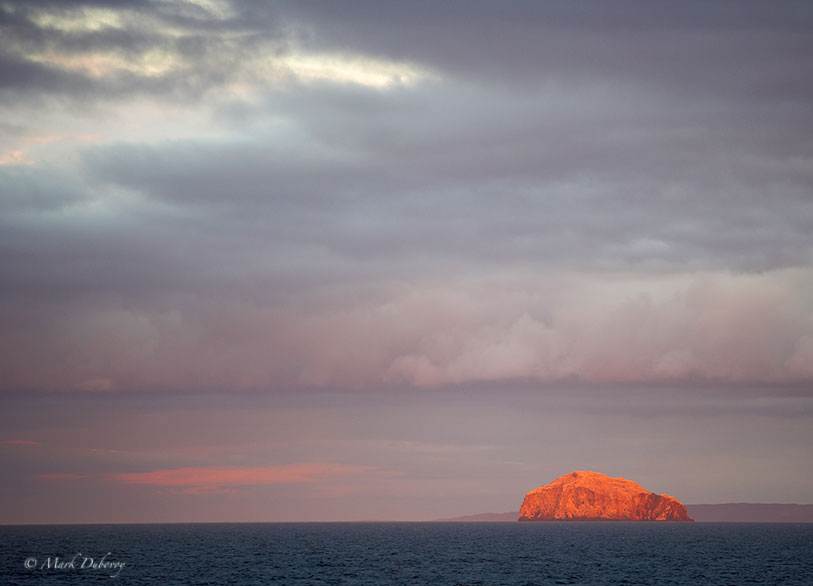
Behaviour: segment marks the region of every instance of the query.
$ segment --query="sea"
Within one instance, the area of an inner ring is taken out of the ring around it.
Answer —
[[[462,585],[471,586],[592,585],[673,585],[678,586],[813,585],[813,524],[771,523],[621,523],[293,523],[0,526],[0,585],[85,585],[89,584],[185,586],[332,585]]]

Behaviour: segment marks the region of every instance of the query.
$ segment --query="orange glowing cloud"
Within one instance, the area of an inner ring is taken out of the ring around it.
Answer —
[[[330,478],[370,472],[373,468],[362,466],[347,466],[312,463],[302,463],[282,466],[244,467],[188,467],[172,469],[162,469],[140,473],[120,473],[109,475],[113,480],[130,485],[147,485],[159,487],[174,487],[185,488],[184,493],[210,493],[226,487],[299,484],[315,483]]]

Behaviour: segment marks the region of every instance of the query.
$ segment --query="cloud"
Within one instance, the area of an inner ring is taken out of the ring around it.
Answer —
[[[787,152],[773,146],[777,133],[801,141],[800,129],[780,115],[754,124],[764,113],[747,105],[721,123],[717,106],[699,114],[674,99],[617,88],[582,94],[545,88],[523,92],[461,87],[450,81],[440,86],[382,95],[368,90],[325,87],[315,91],[304,87],[268,92],[265,101],[240,110],[252,122],[250,134],[237,140],[196,139],[150,144],[107,144],[84,150],[83,160],[93,178],[183,211],[193,211],[197,220],[217,218],[222,236],[250,231],[259,243],[284,246],[293,255],[320,249],[360,260],[386,256],[392,266],[405,255],[500,264],[510,262],[574,265],[716,268],[767,270],[809,263],[812,254],[808,235],[813,226],[807,193],[812,176],[790,148]],[[749,125],[749,144],[743,144],[736,127]],[[507,110],[499,119],[488,116],[497,106]],[[455,104],[452,112],[437,108],[437,103]]]
[[[574,4],[566,1],[544,2],[517,2],[507,9],[487,1],[467,2],[464,9],[451,2],[422,2],[419,9],[414,6],[380,6],[373,2],[354,3],[353,10],[326,2],[285,2],[285,13],[315,30],[314,41],[326,46],[342,46],[395,58],[408,57],[443,71],[487,83],[535,84],[544,79],[578,81],[587,79],[634,84],[683,94],[757,99],[782,93],[803,100],[811,87],[794,73],[810,70],[810,63],[803,56],[813,12],[800,2],[787,5],[788,10],[770,10],[757,2],[735,3],[723,2],[710,6],[698,3],[683,3],[679,6],[644,8],[637,2]],[[769,51],[759,49],[770,45]]]
[[[797,287],[798,280],[807,281],[811,275],[808,271],[788,274],[788,281],[775,275],[708,276],[637,285],[609,279],[569,289],[573,298],[538,307],[536,316],[521,309],[534,306],[530,298],[512,309],[480,305],[477,317],[456,322],[453,327],[438,325],[433,334],[424,333],[418,351],[394,358],[388,374],[424,386],[485,380],[526,378],[549,381],[574,379],[599,382],[693,381],[698,380],[733,382],[760,381],[764,383],[803,381],[809,375],[791,359],[805,343],[813,309]],[[485,320],[484,310],[494,312]]]
[[[22,151],[11,151],[0,154],[0,165],[13,165],[26,164]]]
[[[346,51],[316,52],[303,45],[304,34],[295,23],[280,20],[274,7],[228,2],[196,2],[189,0],[174,0],[163,2],[140,1],[124,4],[112,2],[4,2],[0,11],[5,42],[0,55],[0,94],[80,99],[86,102],[101,102],[137,96],[149,96],[172,101],[198,99],[213,90],[241,91],[248,84],[325,80],[381,87],[408,84],[428,74],[419,66]]]
[[[427,386],[505,380],[800,382],[809,380],[810,303],[806,295],[813,258],[810,155],[809,6],[791,3],[767,11],[760,4],[668,7],[643,11],[638,4],[518,3],[507,9],[478,1],[461,8],[434,2],[417,9],[312,3],[178,2],[3,2],[0,118],[0,226],[0,377],[2,390],[271,389],[315,386]]]
[[[429,72],[476,81],[531,86],[543,80],[579,84],[588,79],[606,84],[622,83],[647,89],[717,98],[771,101],[778,95],[803,103],[809,92],[810,66],[805,45],[813,14],[803,3],[789,3],[781,9],[768,10],[758,3],[720,3],[712,7],[691,3],[643,11],[637,2],[617,2],[611,8],[596,4],[575,5],[565,2],[516,2],[508,9],[485,2],[469,2],[463,7],[445,2],[421,3],[421,9],[358,2],[341,8],[324,2],[230,2],[204,3],[176,0],[164,2],[4,2],[3,7],[4,53],[1,78],[7,91],[75,96],[98,101],[135,93],[174,99],[199,97],[214,89],[294,79],[324,79],[381,86],[401,83]]]
[[[69,481],[86,479],[90,477],[88,475],[84,475],[69,473],[53,473],[49,474],[42,474],[36,475],[36,478],[43,480],[49,480],[61,481],[65,480]]]
[[[330,287],[293,296],[251,300],[185,297],[183,306],[172,310],[101,308],[51,315],[35,331],[27,319],[2,363],[6,385],[59,390],[72,380],[72,387],[103,390],[197,389],[264,390],[319,386],[375,388],[403,385],[425,387],[492,381],[525,380],[547,383],[570,380],[588,383],[638,382],[699,384],[703,382],[780,384],[803,383],[811,377],[805,358],[813,331],[813,308],[807,295],[813,276],[809,270],[798,269],[758,274],[700,274],[653,276],[580,272],[575,275],[489,275],[489,279],[450,278],[407,285]]]
[[[81,391],[100,392],[107,392],[115,390],[115,383],[109,379],[98,378],[96,379],[89,379],[81,381],[76,385],[76,389]]]
[[[236,467],[190,467],[171,469],[162,469],[140,473],[120,473],[108,475],[112,480],[124,484],[174,488],[182,490],[184,494],[204,494],[221,493],[235,487],[256,486],[288,485],[320,483],[336,478],[369,473],[374,469],[364,466],[329,465],[314,463],[303,463],[282,466]]]

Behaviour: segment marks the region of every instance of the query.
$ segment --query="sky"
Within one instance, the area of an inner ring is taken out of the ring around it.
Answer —
[[[0,0],[0,467],[0,523],[184,521],[415,520],[517,510],[525,493],[575,469],[626,477],[687,503],[758,502],[813,503],[813,6],[807,1],[456,2],[153,0]]]

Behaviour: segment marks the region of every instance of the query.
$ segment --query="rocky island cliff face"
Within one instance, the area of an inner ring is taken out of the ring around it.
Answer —
[[[649,492],[636,483],[622,478],[613,478],[603,474],[589,471],[575,471],[526,494],[520,510],[519,521],[694,521],[688,516],[685,506],[673,497]]]

